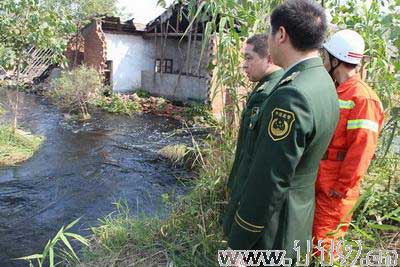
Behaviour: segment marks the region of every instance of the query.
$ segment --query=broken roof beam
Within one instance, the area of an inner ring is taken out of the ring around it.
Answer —
[[[161,37],[165,36],[165,32],[164,34],[162,33],[145,33],[144,36],[145,38],[156,37],[154,36]],[[183,33],[168,33],[168,36],[171,37],[181,37],[186,35]],[[201,36],[202,38],[202,34],[197,34],[197,37],[199,40]]]

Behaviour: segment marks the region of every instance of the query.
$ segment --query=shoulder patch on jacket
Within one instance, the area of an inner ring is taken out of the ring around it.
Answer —
[[[258,92],[263,91],[269,84],[271,82],[268,81],[264,83],[255,91]]]
[[[272,139],[273,141],[277,141],[285,139],[289,134],[292,128],[293,124],[295,120],[295,114],[292,112],[283,109],[277,108],[275,108],[272,112],[270,121],[268,127],[268,134]]]
[[[295,72],[294,72],[290,75],[281,81],[280,81],[279,85],[282,85],[289,82],[294,80],[300,73],[299,71]]]

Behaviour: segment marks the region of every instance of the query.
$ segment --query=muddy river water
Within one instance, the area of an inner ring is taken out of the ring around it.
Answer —
[[[60,227],[67,224],[77,218],[82,217],[74,231],[81,234],[86,235],[90,233],[89,228],[98,224],[98,218],[104,217],[115,209],[112,203],[121,200],[126,200],[133,215],[141,213],[162,216],[166,212],[161,199],[162,194],[167,193],[171,195],[184,193],[187,189],[175,178],[192,176],[186,170],[175,168],[158,156],[157,151],[168,144],[184,143],[191,139],[187,136],[174,134],[177,124],[174,120],[147,114],[130,117],[99,113],[94,115],[90,122],[81,124],[66,123],[63,114],[42,98],[31,95],[20,94],[21,101],[19,119],[19,126],[45,137],[44,143],[31,159],[15,167],[0,168],[0,266],[26,266],[26,263],[12,260],[12,258],[29,255],[40,252],[49,238],[54,236]],[[11,116],[10,112],[0,115],[0,123],[9,120]],[[7,98],[0,89],[0,103],[7,104]]]

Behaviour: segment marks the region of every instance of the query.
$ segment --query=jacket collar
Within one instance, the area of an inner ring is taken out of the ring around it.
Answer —
[[[323,63],[321,58],[319,57],[312,57],[314,58],[309,58],[301,61],[296,64],[286,71],[284,75],[281,77],[280,81],[276,84],[272,90],[270,95],[282,84],[289,81],[294,79],[298,74],[307,69],[319,67],[323,67]]]
[[[318,67],[322,67],[323,65],[322,59],[319,57],[313,57],[301,61],[296,64],[287,70],[283,78],[285,78],[295,72],[300,72],[305,70],[306,69]]]
[[[282,68],[271,73],[266,75],[260,80],[255,88],[256,89],[258,89],[260,86],[269,81],[283,75],[284,71]]]
[[[337,92],[343,92],[350,88],[349,84],[351,84],[353,83],[361,80],[361,76],[358,74],[356,74],[350,77],[342,83],[337,87]]]

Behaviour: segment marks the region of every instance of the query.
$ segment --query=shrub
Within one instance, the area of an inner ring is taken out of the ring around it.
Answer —
[[[106,111],[112,113],[125,114],[130,116],[138,112],[140,112],[141,108],[140,104],[136,101],[132,99],[130,99],[129,95],[113,94],[109,97],[105,96],[100,98],[95,101],[96,106],[97,106]]]
[[[89,104],[94,100],[99,98],[102,90],[102,82],[101,75],[94,69],[89,68],[85,66],[81,66],[71,71],[63,71],[59,79],[55,80],[52,84],[53,89],[49,93],[49,95],[57,105],[71,113],[78,113],[82,119],[86,119],[90,118],[89,109]]]
[[[202,125],[216,125],[216,121],[214,116],[212,113],[210,106],[193,102],[195,103],[191,103],[186,109],[185,112],[185,116],[187,120],[192,121],[195,123]]]
[[[151,96],[149,92],[143,89],[139,89],[135,91],[135,93],[138,97],[143,98],[149,98]]]

